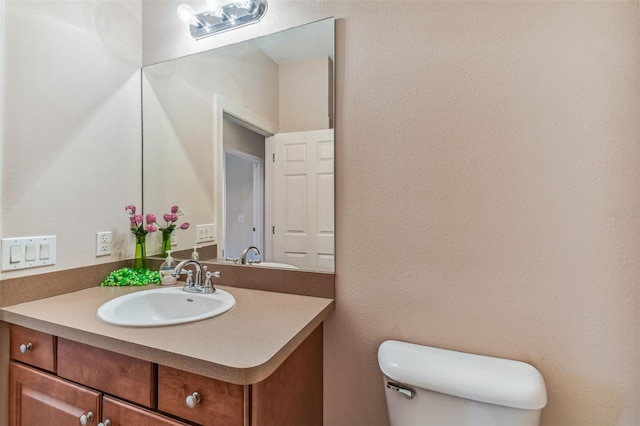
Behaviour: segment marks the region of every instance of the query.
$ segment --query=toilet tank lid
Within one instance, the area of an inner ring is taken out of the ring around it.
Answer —
[[[513,408],[534,410],[541,409],[546,405],[547,399],[544,381],[538,370],[529,364],[518,361],[459,352],[397,341],[389,340],[381,344],[378,351],[378,359],[381,370],[388,377],[403,384],[471,400]]]

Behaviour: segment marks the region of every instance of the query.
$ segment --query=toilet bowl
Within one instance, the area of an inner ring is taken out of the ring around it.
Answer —
[[[397,341],[389,340],[380,345],[378,352],[379,365],[384,377],[385,392],[390,423],[393,426],[538,426],[541,412],[547,401],[544,380],[536,368],[524,362],[459,352]]]

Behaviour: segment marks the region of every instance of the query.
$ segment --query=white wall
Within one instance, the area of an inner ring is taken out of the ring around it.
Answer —
[[[224,116],[223,127],[223,142],[224,148],[247,154],[264,159],[265,157],[265,141],[266,137],[259,134],[225,117]]]
[[[51,1],[3,1],[2,92],[2,182],[1,233],[3,238],[57,234],[57,261],[56,266],[2,273],[2,278],[47,272],[132,257],[134,247],[128,231],[129,222],[124,210],[126,204],[141,202],[140,94],[141,38],[141,3],[135,1],[73,2]],[[113,231],[115,235],[113,256],[95,258],[96,231]]]
[[[332,69],[330,58],[324,57],[282,64],[279,68],[279,93],[280,133],[326,129],[330,128],[329,94],[332,89],[330,76]]]
[[[387,423],[382,383],[376,360],[377,346],[385,339],[394,338],[448,348],[525,360],[540,369],[546,381],[550,401],[542,416],[542,425],[639,425],[639,261],[639,185],[640,37],[637,2],[403,2],[325,1],[304,2],[272,0],[262,23],[196,42],[169,13],[179,2],[145,3],[144,60],[149,63],[332,16],[337,17],[336,100],[336,238],[337,308],[325,327],[325,425],[383,425]]]

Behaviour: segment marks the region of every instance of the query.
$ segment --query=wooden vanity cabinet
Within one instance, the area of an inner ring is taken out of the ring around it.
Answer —
[[[91,412],[92,418],[85,424],[95,426],[109,419],[111,426],[179,426],[192,425],[215,426],[322,426],[322,378],[323,364],[322,325],[318,326],[267,379],[252,385],[236,385],[169,367],[156,364],[42,333],[43,341],[51,343],[50,359],[25,359],[20,351],[15,352],[12,347],[21,345],[30,330],[10,324],[11,359],[9,373],[9,426],[30,426],[40,424],[55,426],[66,426],[80,423],[80,417]],[[199,401],[190,408],[184,400],[195,392]],[[50,372],[42,371],[42,365],[55,367]]]

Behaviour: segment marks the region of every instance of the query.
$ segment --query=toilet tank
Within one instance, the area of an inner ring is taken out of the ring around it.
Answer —
[[[397,341],[391,340],[381,343],[378,352],[378,361],[383,374],[389,419],[391,426],[535,426],[539,424],[540,413],[547,401],[544,381],[537,369],[526,363],[518,361],[459,352]]]

